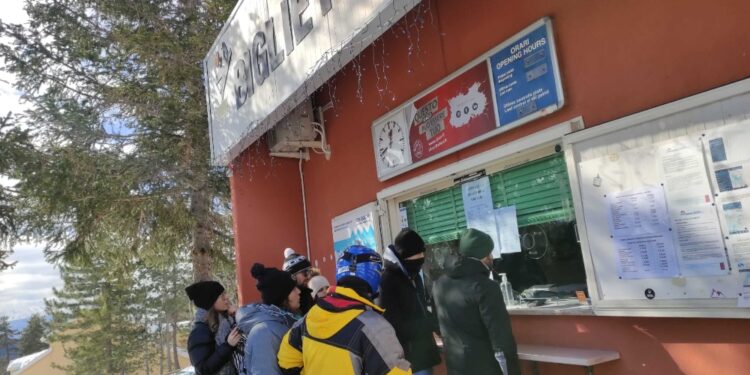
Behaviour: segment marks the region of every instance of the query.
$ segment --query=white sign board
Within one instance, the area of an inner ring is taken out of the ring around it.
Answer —
[[[216,165],[226,165],[243,150],[279,121],[418,3],[418,0],[364,0],[353,2],[344,2],[328,0],[240,0],[204,60],[204,71],[211,141],[212,163]]]

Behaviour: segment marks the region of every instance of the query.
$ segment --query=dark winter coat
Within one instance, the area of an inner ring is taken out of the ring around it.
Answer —
[[[439,322],[445,345],[446,363],[449,375],[473,375],[477,374],[490,375],[503,374],[496,357],[500,352],[504,356],[510,375],[520,375],[516,343],[512,333],[509,316],[503,301],[501,291],[498,284],[489,279],[489,271],[481,262],[475,259],[463,258],[456,263],[455,267],[436,282],[434,292]]]
[[[312,295],[312,290],[306,285],[298,285],[300,292],[300,311],[301,315],[305,315],[315,304],[314,298]]]
[[[191,364],[193,365],[198,375],[210,375],[219,373],[227,364],[231,364],[233,349],[230,345],[225,342],[219,345],[216,344],[215,338],[207,323],[196,321],[189,335],[188,342],[188,352]]]
[[[411,367],[414,372],[434,367],[441,362],[440,353],[433,336],[433,332],[439,331],[436,318],[433,312],[432,302],[428,301],[424,285],[418,274],[413,278],[409,277],[400,262],[391,249],[385,249],[385,268],[381,280],[380,303],[385,310],[384,316],[395,329],[397,337],[405,352],[405,358],[411,363]]]

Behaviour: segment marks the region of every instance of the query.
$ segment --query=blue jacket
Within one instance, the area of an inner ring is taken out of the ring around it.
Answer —
[[[277,360],[277,354],[282,338],[296,320],[292,314],[276,306],[257,303],[242,306],[237,313],[238,328],[246,335],[246,342],[244,350],[244,374],[253,375],[281,375]]]

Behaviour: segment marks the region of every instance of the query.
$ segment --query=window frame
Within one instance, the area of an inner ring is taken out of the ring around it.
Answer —
[[[473,156],[439,169],[428,172],[382,190],[377,195],[380,214],[381,240],[383,244],[391,244],[394,236],[400,229],[400,217],[399,204],[403,202],[441,190],[455,186],[455,179],[482,170],[489,175],[561,152],[563,136],[584,128],[583,117],[578,117]],[[548,307],[517,309],[510,310],[512,314],[525,315],[592,315],[591,307],[585,305],[583,309],[563,311]],[[584,265],[587,285],[597,285],[591,280],[590,263],[584,253]],[[574,206],[577,199],[573,196]]]

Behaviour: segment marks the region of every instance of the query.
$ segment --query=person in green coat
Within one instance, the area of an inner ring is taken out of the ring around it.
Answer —
[[[516,344],[512,331],[509,315],[504,304],[499,285],[489,278],[492,262],[491,252],[494,246],[491,237],[484,232],[474,229],[467,229],[461,236],[459,244],[459,258],[451,270],[439,278],[435,284],[435,299],[438,318],[445,345],[445,355],[448,375],[496,375],[520,375],[520,368]]]

